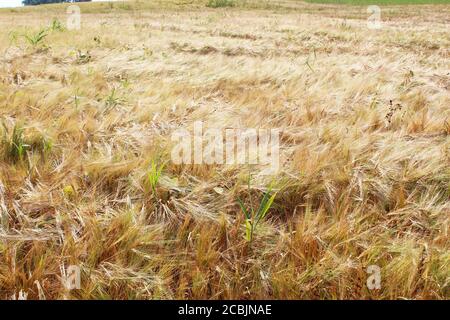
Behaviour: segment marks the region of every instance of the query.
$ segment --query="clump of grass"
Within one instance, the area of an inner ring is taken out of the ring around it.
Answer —
[[[65,31],[65,29],[62,23],[56,18],[55,17],[52,21],[52,22],[49,29],[53,31],[57,31],[61,32]]]
[[[24,135],[24,131],[23,127],[19,124],[14,125],[13,130],[12,128],[12,132],[8,137],[8,130],[4,123],[3,125],[4,129],[3,141],[5,148],[5,158],[9,160],[14,163],[21,161],[24,159],[26,152],[31,146],[25,142]]]
[[[36,47],[41,44],[42,44],[44,40],[48,35],[47,30],[45,29],[41,29],[41,30],[33,34],[29,35],[28,34],[24,35],[24,37],[27,41],[28,43],[34,47]]]
[[[25,129],[21,124],[17,123],[10,130],[3,122],[3,133],[2,142],[4,153],[4,158],[12,163],[19,163],[25,160],[29,151],[37,151],[45,161],[53,148],[53,144],[52,140],[40,134],[29,137],[25,137]]]
[[[232,7],[235,6],[235,1],[231,0],[209,0],[209,1],[206,6],[212,8],[228,7]]]
[[[8,35],[9,36],[10,44],[17,44],[18,40],[20,37],[20,33],[16,31],[12,30],[14,31],[10,31]]]
[[[259,202],[259,207],[255,210],[252,204],[248,207],[245,206],[242,200],[238,197],[238,202],[241,209],[245,217],[245,239],[249,242],[253,241],[254,234],[256,230],[259,223],[264,220],[274,201],[277,194],[277,192],[272,192],[273,188],[273,183],[268,188]],[[248,188],[250,191],[250,178],[249,176]]]
[[[43,136],[41,139],[42,155],[44,158],[45,160],[51,152],[53,148],[53,141]]]
[[[158,165],[154,160],[152,160],[150,170],[147,176],[148,177],[148,181],[150,185],[152,191],[155,196],[156,194],[156,188],[162,172],[165,166],[165,164]]]
[[[116,88],[113,88],[108,96],[106,97],[105,102],[105,107],[108,109],[113,108],[120,104],[121,100],[122,101],[120,97],[118,96]]]

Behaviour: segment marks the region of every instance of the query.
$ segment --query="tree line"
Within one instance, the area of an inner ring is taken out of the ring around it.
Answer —
[[[48,4],[54,3],[71,2],[89,2],[92,0],[24,0],[21,2],[25,5],[31,5]]]

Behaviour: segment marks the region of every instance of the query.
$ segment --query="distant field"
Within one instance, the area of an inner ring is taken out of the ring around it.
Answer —
[[[450,4],[450,0],[306,0],[306,2],[315,3],[339,4],[358,5],[397,5],[420,4]]]
[[[316,13],[320,11],[323,14],[349,18],[362,18],[361,14],[366,15],[365,9],[358,6],[377,5],[385,6],[394,5],[388,12],[383,12],[383,16],[411,15],[411,11],[402,10],[400,5],[417,4],[423,5],[430,4],[450,4],[450,0],[303,0],[232,0],[224,0],[223,4],[218,6],[216,9],[223,10],[255,9],[272,10],[286,13],[300,10],[304,13]],[[214,10],[210,3],[215,3],[216,0],[138,0],[136,1],[99,2],[77,3],[83,13],[99,13],[140,12],[150,10],[160,11],[163,10]],[[63,3],[61,4],[51,4],[35,6],[26,6],[14,8],[0,8],[0,12],[25,12],[53,14],[64,13],[70,3]],[[328,9],[331,4],[345,4],[354,6],[353,8],[347,7],[343,10],[324,10],[325,5]],[[220,5],[221,0],[217,0]],[[311,6],[313,3],[318,5]]]

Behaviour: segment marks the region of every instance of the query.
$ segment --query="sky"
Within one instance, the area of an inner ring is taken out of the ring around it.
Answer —
[[[0,0],[0,7],[13,7],[20,6],[22,2],[22,0]]]
[[[22,0],[0,0],[0,8],[3,7],[12,7],[21,6],[22,4]],[[102,1],[100,0],[92,0],[95,1]],[[104,1],[106,0],[102,0]]]

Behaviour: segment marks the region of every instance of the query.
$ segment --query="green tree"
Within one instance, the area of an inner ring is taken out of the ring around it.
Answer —
[[[56,3],[65,2],[62,0],[24,0],[22,1],[24,5],[36,5],[43,4]]]
[[[47,4],[54,3],[71,2],[88,2],[92,0],[75,0],[71,1],[65,0],[24,0],[22,1],[24,5],[32,5]]]

